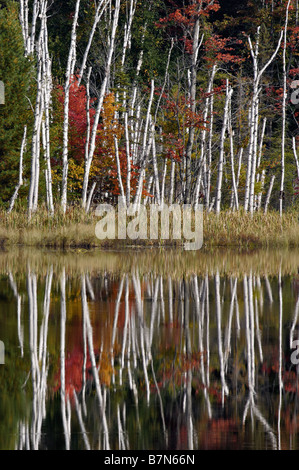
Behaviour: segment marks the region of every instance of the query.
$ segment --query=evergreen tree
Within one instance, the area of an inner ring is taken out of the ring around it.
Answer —
[[[33,67],[30,59],[24,58],[24,47],[22,34],[18,16],[18,8],[16,2],[8,2],[7,7],[0,9],[0,80],[5,84],[5,105],[0,105],[0,180],[1,194],[0,199],[1,203],[8,201],[11,197],[18,179],[20,148],[25,124],[29,125],[32,116],[32,112],[30,108],[30,99],[33,90],[32,85],[32,71]]]

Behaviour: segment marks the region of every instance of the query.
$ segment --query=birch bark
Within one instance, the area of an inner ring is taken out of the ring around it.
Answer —
[[[116,0],[114,11],[113,22],[112,26],[111,35],[109,39],[109,49],[108,56],[104,78],[101,87],[97,107],[95,114],[94,121],[92,128],[91,135],[89,151],[88,157],[85,162],[84,175],[83,179],[82,200],[82,205],[85,209],[86,204],[90,170],[93,158],[96,145],[96,138],[100,115],[102,110],[103,103],[111,68],[112,60],[114,52],[115,46],[116,33],[118,25],[120,8],[120,0]]]
[[[95,16],[94,21],[87,45],[85,50],[80,70],[78,78],[78,87],[80,86],[86,66],[88,56],[92,43],[94,35],[96,31],[97,26],[104,12],[109,0],[100,0],[100,1],[97,8]]]
[[[226,82],[226,97],[224,111],[224,115],[221,135],[220,146],[220,151],[218,167],[217,187],[216,192],[216,204],[215,209],[216,213],[220,212],[221,205],[222,189],[223,172],[224,162],[224,148],[225,136],[227,128],[229,112],[229,104],[231,97],[233,93],[233,89],[229,85],[228,79]]]
[[[68,144],[69,122],[69,102],[70,88],[74,71],[76,59],[76,32],[78,20],[80,4],[80,0],[77,0],[75,10],[72,27],[71,40],[69,52],[67,68],[66,73],[66,78],[64,90],[65,91],[64,102],[64,111],[63,134],[63,149],[62,162],[63,166],[62,175],[61,200],[61,206],[64,213],[66,212],[67,202],[67,190],[68,168]]]
[[[271,179],[270,184],[267,195],[265,203],[264,213],[266,214],[267,213],[270,200],[274,183],[275,179],[275,175],[273,175]]]
[[[294,136],[292,140],[293,146],[293,151],[296,164],[297,173],[297,177],[299,181],[299,162],[297,153],[296,144],[296,139]]]
[[[283,208],[284,192],[285,168],[285,148],[286,126],[286,111],[287,89],[287,78],[286,59],[287,37],[287,32],[289,17],[289,9],[291,0],[289,0],[286,9],[286,14],[284,32],[283,58],[283,91],[282,114],[282,131],[281,154],[281,176],[280,191],[279,204],[280,216],[282,217]]]
[[[280,48],[283,36],[283,30],[281,32],[276,49],[265,65],[260,70],[258,63],[260,39],[260,28],[258,26],[255,47],[253,47],[250,36],[248,37],[248,41],[253,62],[253,69],[254,73],[253,82],[253,92],[251,106],[251,110],[249,122],[250,132],[250,139],[248,159],[244,204],[245,212],[249,209],[251,213],[253,213],[254,207],[254,190],[256,174],[257,148],[257,138],[259,114],[259,95],[261,91],[260,84],[263,74],[276,57]]]
[[[22,141],[20,153],[19,174],[19,180],[14,192],[14,193],[11,199],[10,204],[8,211],[9,214],[11,212],[13,208],[18,195],[19,190],[20,188],[23,184],[23,157],[26,146],[27,132],[27,126],[24,126],[23,140]]]
[[[203,40],[203,35],[200,41],[199,35],[200,31],[200,21],[198,17],[195,22],[193,37],[192,52],[191,62],[190,79],[190,93],[189,91],[191,105],[190,106],[192,114],[196,112],[196,93],[197,71],[197,64],[198,52]],[[186,171],[186,185],[185,189],[184,200],[186,204],[190,204],[191,200],[191,190],[192,176],[191,163],[192,151],[194,143],[195,130],[193,126],[189,127],[189,132],[188,139],[185,153]]]
[[[207,130],[205,127],[202,132],[201,143],[201,150],[199,162],[199,166],[198,173],[195,190],[195,206],[197,206],[198,202],[201,180],[201,174],[200,170],[202,165],[204,166],[204,176],[205,184],[204,182],[206,202],[207,208],[209,204],[209,189],[208,189],[210,181],[210,164],[207,165],[206,156],[206,144]],[[203,116],[203,120],[204,126],[206,126],[211,98],[211,94],[213,87],[214,80],[217,69],[217,67],[215,64],[212,69],[208,85],[207,92],[207,97],[205,101],[205,106]]]

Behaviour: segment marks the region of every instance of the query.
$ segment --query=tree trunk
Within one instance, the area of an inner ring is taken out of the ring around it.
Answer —
[[[218,167],[217,189],[216,190],[216,208],[215,206],[216,214],[220,212],[221,205],[222,187],[223,174],[224,158],[224,148],[225,136],[227,128],[228,119],[229,111],[229,104],[231,97],[233,93],[233,89],[229,85],[228,79],[226,82],[226,98],[225,103],[223,123],[222,128],[220,146],[220,151]]]
[[[259,114],[259,103],[258,98],[261,90],[260,85],[261,78],[266,70],[273,61],[278,53],[281,43],[283,35],[283,30],[281,33],[276,49],[268,61],[260,71],[258,65],[260,34],[260,27],[258,27],[255,47],[254,49],[250,37],[248,37],[248,41],[253,63],[254,76],[253,79],[253,92],[250,116],[249,120],[250,132],[250,139],[247,172],[244,204],[245,212],[249,208],[251,213],[253,213],[254,207],[254,189],[256,173],[257,145],[257,134]]]
[[[27,126],[24,126],[24,131],[23,138],[21,146],[20,154],[19,173],[19,180],[14,192],[14,193],[11,199],[10,204],[8,211],[9,214],[11,212],[13,208],[18,195],[19,190],[20,188],[23,184],[23,157],[26,145],[27,131]]]
[[[112,30],[111,32],[109,50],[105,73],[101,88],[91,134],[90,144],[88,157],[85,164],[83,181],[82,198],[82,205],[85,209],[87,199],[87,195],[89,179],[90,170],[94,154],[96,143],[96,137],[98,128],[99,120],[102,109],[104,98],[106,91],[108,81],[110,74],[111,67],[115,46],[116,33],[118,25],[120,8],[120,0],[116,0],[114,11]]]
[[[282,132],[281,155],[281,176],[280,193],[279,204],[280,216],[282,217],[283,208],[284,192],[285,168],[285,145],[286,123],[286,111],[287,89],[287,80],[286,59],[287,37],[287,33],[289,14],[289,9],[291,0],[289,0],[287,6],[286,11],[286,15],[284,31],[283,61],[283,91],[282,114]]]
[[[84,54],[79,74],[78,79],[78,87],[80,86],[81,82],[86,66],[88,56],[93,39],[96,29],[97,26],[105,10],[109,0],[100,0],[97,9],[95,16],[94,21],[87,45]]]
[[[202,172],[201,169],[203,165],[204,179],[204,183],[206,204],[208,207],[209,201],[209,196],[210,174],[210,161],[207,165],[206,154],[206,144],[207,130],[205,127],[202,132],[201,143],[201,151],[200,155],[198,172],[195,190],[195,208],[198,203]],[[205,106],[203,116],[203,124],[206,128],[207,122],[210,102],[212,97],[211,94],[213,87],[214,80],[217,69],[217,65],[214,65],[211,73],[208,85],[207,92],[207,97],[205,101]]]
[[[61,206],[64,213],[66,212],[67,202],[67,191],[68,169],[68,144],[69,122],[69,97],[71,82],[73,77],[76,59],[76,31],[78,19],[80,4],[80,0],[77,0],[76,5],[72,28],[71,41],[69,52],[66,74],[64,103],[64,112],[63,135],[63,154],[62,158],[63,162],[62,178],[61,201]]]
[[[267,195],[265,205],[264,211],[265,215],[267,213],[270,200],[274,183],[275,179],[275,175],[273,175],[271,179],[270,184]]]
[[[296,147],[296,139],[294,136],[292,140],[293,144],[293,151],[296,164],[297,172],[297,177],[299,181],[299,163]]]
[[[41,48],[41,44],[39,40],[38,51],[38,63],[37,86],[37,92],[36,99],[34,120],[32,142],[31,169],[30,185],[29,189],[28,202],[28,217],[30,218],[33,212],[37,206],[38,190],[39,180],[39,167],[40,145],[40,139],[41,123],[43,111],[42,96],[42,62],[40,50]]]
[[[191,113],[196,113],[196,94],[197,72],[197,62],[198,52],[200,45],[199,35],[200,29],[200,21],[198,17],[195,23],[193,36],[192,55],[191,59],[190,82],[190,89],[189,93]],[[190,204],[191,200],[192,169],[191,168],[192,152],[194,141],[194,128],[192,125],[189,129],[188,139],[185,153],[186,171],[186,184],[185,189],[184,200],[186,204]]]

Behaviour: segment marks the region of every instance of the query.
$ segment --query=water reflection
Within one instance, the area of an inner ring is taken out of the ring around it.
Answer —
[[[11,271],[2,276],[0,284],[0,325],[8,355],[5,368],[0,369],[2,387],[0,397],[7,408],[2,409],[3,424],[0,434],[1,447],[23,449],[177,449],[298,449],[298,378],[296,366],[291,362],[292,344],[298,337],[299,294],[297,277],[278,270],[277,275],[258,274],[252,270],[238,274],[224,274],[218,271],[177,276],[157,274],[153,272],[141,273],[136,269],[116,273],[84,269],[75,275],[69,274],[67,266],[56,269],[50,264],[41,273],[28,262],[25,274],[16,274]],[[7,442],[4,426],[10,419],[10,438]]]

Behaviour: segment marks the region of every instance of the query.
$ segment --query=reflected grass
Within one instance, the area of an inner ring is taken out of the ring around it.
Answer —
[[[282,275],[297,275],[299,271],[299,250],[275,250],[271,249],[251,250],[241,250],[226,248],[203,249],[197,252],[187,252],[182,249],[164,249],[152,248],[129,250],[103,250],[98,248],[91,250],[78,249],[65,251],[41,249],[32,249],[19,247],[14,249],[0,252],[0,273],[5,274],[9,272],[23,274],[29,267],[43,276],[51,266],[55,274],[60,274],[62,269],[66,269],[66,274],[70,276],[79,276],[86,273],[94,274],[99,273],[107,273],[118,276],[129,273],[134,273],[141,276],[146,275],[160,275],[166,278],[170,276],[175,279],[195,275],[214,275],[217,271],[221,275],[239,275],[251,273],[260,275],[277,276],[280,271]]]

